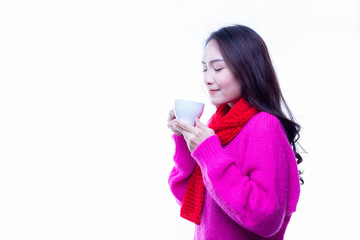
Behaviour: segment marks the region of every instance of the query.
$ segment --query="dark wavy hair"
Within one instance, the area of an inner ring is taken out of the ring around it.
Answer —
[[[286,132],[288,140],[294,152],[296,158],[297,164],[300,164],[303,160],[296,148],[298,144],[301,147],[297,142],[300,136],[299,134],[301,127],[298,123],[296,123],[294,117],[283,96],[274,70],[266,44],[258,34],[250,28],[242,25],[235,25],[222,28],[212,33],[205,42],[206,46],[211,40],[215,40],[227,65],[241,85],[241,95],[254,107],[259,111],[263,111],[272,114],[278,118],[282,124]],[[304,181],[301,175],[303,171],[299,171],[300,181],[303,185]],[[287,112],[284,114],[283,108]]]

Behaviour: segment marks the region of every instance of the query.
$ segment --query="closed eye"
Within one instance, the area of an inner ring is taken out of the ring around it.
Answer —
[[[224,68],[216,68],[218,69],[214,68],[215,71],[217,72],[222,70]]]

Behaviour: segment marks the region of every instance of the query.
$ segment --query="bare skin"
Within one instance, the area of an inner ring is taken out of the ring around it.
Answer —
[[[169,114],[168,122],[168,126],[175,134],[179,136],[183,135],[186,142],[191,153],[192,152],[203,142],[203,141],[212,136],[216,134],[215,133],[212,129],[201,123],[199,119],[195,119],[195,124],[196,126],[194,127],[180,120],[176,119],[175,115],[173,110],[171,110]]]
[[[215,105],[227,104],[231,107],[241,98],[241,88],[240,84],[235,77],[226,64],[217,44],[214,40],[211,40],[205,48],[202,62],[204,77],[204,82],[208,90],[211,103]],[[197,118],[195,121],[195,127],[194,127],[175,118],[174,110],[171,110],[168,119],[168,126],[175,134],[179,136],[183,135],[187,143],[190,152],[192,152],[205,140],[216,133],[198,120]]]

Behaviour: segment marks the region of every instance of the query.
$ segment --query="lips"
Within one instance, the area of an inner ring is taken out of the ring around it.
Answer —
[[[219,89],[209,89],[209,92],[210,94],[215,93],[219,91]]]

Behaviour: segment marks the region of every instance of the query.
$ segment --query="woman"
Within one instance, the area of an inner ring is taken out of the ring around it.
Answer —
[[[265,44],[259,35],[248,27],[236,25],[222,28],[211,34],[206,42],[203,59],[204,82],[209,92],[210,102],[218,108],[207,126],[196,119],[196,127],[191,126],[175,118],[173,110],[169,113],[168,126],[174,133],[173,138],[175,142],[174,166],[169,177],[170,188],[181,207],[181,216],[196,224],[195,239],[245,240],[260,239],[283,239],[287,225],[293,212],[295,212],[300,192],[300,180],[297,164],[303,160],[297,152],[295,145],[299,137],[300,126],[294,122],[292,115],[284,100]],[[287,111],[288,118],[282,110],[282,103]]]

